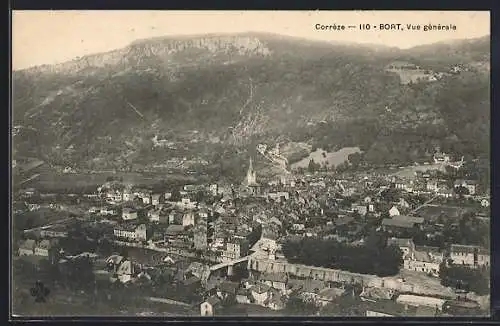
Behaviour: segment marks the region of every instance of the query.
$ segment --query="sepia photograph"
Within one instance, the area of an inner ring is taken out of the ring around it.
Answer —
[[[12,318],[63,317],[297,317],[490,317],[490,11],[89,11],[12,11],[12,15],[11,130],[10,298]]]

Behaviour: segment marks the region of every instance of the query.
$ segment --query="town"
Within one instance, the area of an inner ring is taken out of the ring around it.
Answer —
[[[393,171],[372,169],[325,171],[310,164],[309,168],[268,179],[260,176],[253,157],[248,157],[246,176],[239,185],[222,183],[170,185],[164,182],[148,187],[123,182],[113,177],[92,191],[77,193],[47,193],[34,188],[23,188],[13,195],[14,280],[15,304],[18,310],[31,306],[30,288],[36,282],[51,291],[42,305],[70,304],[97,315],[111,313],[214,316],[227,315],[260,316],[264,315],[373,316],[452,316],[489,314],[490,261],[489,244],[490,212],[490,194],[476,181],[459,174],[463,161],[455,167],[440,153],[432,164],[451,164],[449,169],[416,170],[405,175]]]

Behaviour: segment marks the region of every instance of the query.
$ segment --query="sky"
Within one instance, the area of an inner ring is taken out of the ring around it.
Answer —
[[[418,45],[458,39],[481,37],[490,34],[490,16],[488,11],[290,11],[13,11],[12,16],[12,68],[16,70],[44,64],[55,64],[71,60],[85,55],[109,51],[127,46],[134,40],[161,36],[215,33],[267,32],[319,40],[378,44],[407,48]],[[348,24],[359,26],[359,23],[377,25],[384,23],[424,25],[428,24],[455,25],[456,31],[391,31],[347,29]],[[345,31],[323,31],[314,29],[316,24],[333,25],[345,24]]]

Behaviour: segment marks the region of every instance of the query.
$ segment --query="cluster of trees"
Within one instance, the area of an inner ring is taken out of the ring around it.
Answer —
[[[455,266],[447,267],[443,264],[440,269],[440,273],[441,284],[445,286],[455,287],[455,288],[468,291],[472,291],[479,295],[485,295],[490,293],[490,270],[488,267],[473,269],[461,266]]]
[[[476,219],[472,214],[465,214],[460,220],[457,227],[451,227],[445,228],[444,233],[445,239],[450,243],[468,244],[475,245],[479,245],[487,249],[490,245],[490,223],[486,221]]]
[[[315,159],[310,159],[307,170],[308,172],[313,173],[322,169],[322,167],[320,163],[317,163],[313,160]]]
[[[287,315],[304,316],[308,316],[315,315],[319,310],[317,306],[311,302],[304,301],[300,298],[295,296],[291,296],[288,300],[285,307],[285,311],[287,312]]]
[[[335,241],[315,238],[305,238],[299,241],[288,241],[283,244],[283,253],[289,262],[322,267],[345,270],[356,273],[367,274],[372,274],[380,276],[391,276],[397,274],[402,263],[402,255],[399,248],[392,246],[386,247],[384,241],[380,239],[369,241],[370,245],[360,246],[352,246]]]
[[[490,245],[490,223],[487,221],[477,219],[470,213],[467,214],[464,214],[457,224],[453,219],[446,219],[442,216],[439,216],[435,223],[444,225],[443,226],[442,234],[438,234],[431,238],[427,237],[425,231],[415,232],[412,234],[415,244],[420,245],[437,246],[435,247],[446,248],[449,243],[459,244],[478,245],[488,249]]]

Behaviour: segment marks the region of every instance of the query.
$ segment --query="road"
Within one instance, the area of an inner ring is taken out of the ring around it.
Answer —
[[[430,200],[429,200],[424,203],[413,210],[411,211],[410,215],[412,215],[416,213],[417,211],[423,207],[428,205],[438,197],[438,195],[433,196]]]
[[[67,218],[59,220],[58,220],[50,224],[34,228],[25,230],[22,232],[28,233],[26,232],[31,232],[33,231],[46,229],[63,223],[72,220],[74,220],[74,217],[69,217],[71,218]]]

